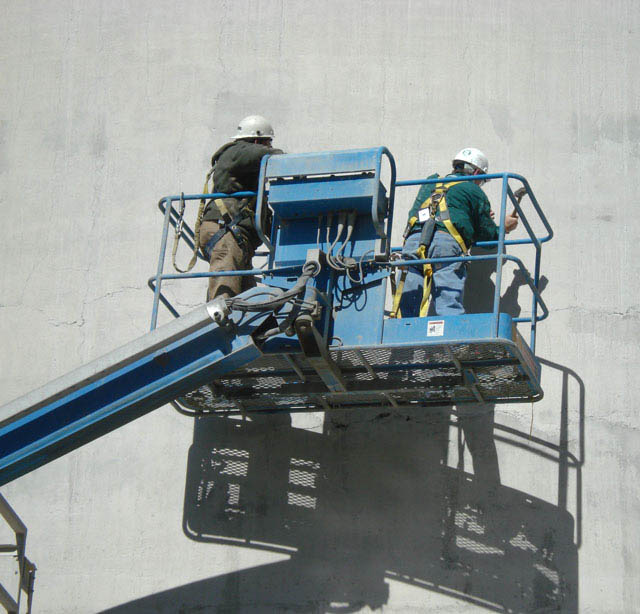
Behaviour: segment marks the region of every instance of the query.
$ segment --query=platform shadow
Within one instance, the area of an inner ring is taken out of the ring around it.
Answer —
[[[493,611],[524,612],[578,612],[578,551],[581,533],[581,468],[584,461],[584,384],[569,368],[541,359],[545,376],[560,376],[562,383],[557,442],[549,442],[495,422],[493,405],[451,408],[380,411],[332,412],[326,416],[322,432],[293,428],[288,414],[258,415],[251,420],[216,417],[196,418],[188,461],[183,520],[184,535],[195,541],[268,551],[286,556],[285,560],[210,578],[154,594],[108,610],[112,614],[171,612],[349,612],[380,608],[389,602],[390,583],[402,583],[437,593]],[[558,501],[554,504],[501,484],[496,441],[553,461],[557,466]],[[492,312],[495,263],[487,261],[470,266],[464,306],[469,313]],[[501,311],[520,316],[519,291],[525,281],[515,273],[501,299]],[[567,511],[569,472],[576,470],[576,517]],[[472,456],[473,474],[465,469],[463,462],[465,446]],[[578,433],[572,432],[570,413],[579,415]],[[579,441],[579,451],[571,453],[568,442]],[[569,397],[577,382],[578,400]]]
[[[577,584],[578,562],[573,517],[564,509],[500,484],[493,437],[492,412],[459,417],[443,411],[333,414],[321,433],[291,427],[286,421],[272,424],[214,417],[197,419],[189,456],[184,513],[184,533],[192,540],[286,553],[288,560],[204,580],[163,592],[113,608],[108,612],[354,612],[366,607],[379,608],[388,602],[390,581],[400,582],[448,595],[496,611],[577,611]],[[467,442],[475,436],[474,475],[447,464],[450,433],[460,446],[457,433],[463,433]]]

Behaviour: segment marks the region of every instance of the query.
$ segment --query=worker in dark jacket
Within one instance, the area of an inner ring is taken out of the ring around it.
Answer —
[[[209,259],[211,272],[252,269],[252,257],[261,242],[255,229],[254,222],[256,198],[227,198],[212,200],[207,203],[202,216],[199,233],[199,245]],[[257,191],[261,161],[265,155],[283,153],[271,146],[274,133],[272,126],[264,117],[253,115],[240,120],[237,133],[230,142],[222,146],[212,157],[212,192],[232,193],[244,191]],[[229,298],[256,285],[253,276],[224,276],[209,278],[207,301],[220,297]]]
[[[473,244],[479,241],[498,240],[498,228],[494,222],[489,200],[481,188],[484,180],[426,184],[421,187],[409,215],[402,258],[443,258],[464,256]],[[393,311],[402,317],[426,316],[433,298],[433,312],[437,315],[456,315],[464,313],[463,298],[466,275],[466,263],[460,261],[408,268]],[[488,171],[488,160],[480,150],[473,148],[464,148],[453,159],[453,172],[446,177],[476,175],[485,175]],[[518,224],[517,211],[505,216],[505,230],[508,234]],[[428,179],[440,177],[436,173]]]

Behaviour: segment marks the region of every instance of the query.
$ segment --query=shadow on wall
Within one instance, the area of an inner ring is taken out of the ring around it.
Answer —
[[[493,307],[495,284],[491,277],[496,273],[496,264],[495,260],[474,261],[468,268],[468,274],[465,288],[464,305],[466,313],[493,313]],[[522,311],[519,302],[519,290],[523,287],[523,298],[526,305],[530,308],[531,292],[520,270],[516,268],[510,280],[506,269],[503,274],[503,287],[508,283],[506,290],[502,294],[500,304],[500,311],[509,314],[514,318],[520,316]],[[471,255],[482,255],[495,254],[496,250],[489,251],[475,246],[471,251]],[[546,276],[541,276],[539,282],[539,289],[542,294],[548,283]]]
[[[584,460],[583,430],[584,388],[576,373],[543,359],[546,375],[563,378],[557,445],[494,422],[493,406],[480,406],[452,409],[340,412],[328,414],[322,434],[292,427],[289,415],[259,415],[251,420],[210,417],[196,418],[193,444],[189,453],[183,527],[189,539],[289,554],[288,560],[199,581],[142,598],[107,611],[113,613],[217,611],[222,612],[354,612],[366,607],[379,608],[389,601],[389,580],[448,595],[493,611],[578,611],[578,552],[581,529],[581,467]],[[558,500],[555,505],[501,484],[495,441],[518,448],[523,455],[534,454],[552,460],[558,467]],[[566,510],[569,470],[576,471],[576,519]],[[579,433],[570,433],[569,413],[578,407]],[[473,475],[464,469],[464,447],[468,445],[473,461]],[[568,441],[580,438],[580,458],[569,453]],[[451,445],[458,446],[457,467],[448,465]]]

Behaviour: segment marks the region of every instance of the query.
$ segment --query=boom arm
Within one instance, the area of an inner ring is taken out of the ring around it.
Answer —
[[[253,314],[233,314],[224,327],[212,321],[211,307],[215,303],[209,303],[78,369],[0,408],[0,486],[54,459],[163,405],[181,395],[247,364],[263,354],[251,336],[269,316],[268,312]]]

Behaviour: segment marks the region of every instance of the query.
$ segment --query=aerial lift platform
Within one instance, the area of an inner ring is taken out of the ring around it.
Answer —
[[[296,310],[297,325],[287,309],[278,315],[289,320],[278,332],[264,341],[260,358],[178,399],[180,405],[195,412],[272,411],[327,411],[341,409],[535,401],[541,399],[540,368],[534,355],[536,323],[548,315],[538,290],[541,244],[553,235],[525,179],[515,174],[487,175],[503,181],[501,220],[508,198],[518,210],[530,239],[506,242],[502,224],[498,241],[479,244],[488,248],[497,247],[497,254],[468,256],[464,260],[496,260],[497,279],[493,313],[397,319],[388,317],[384,309],[388,294],[387,286],[397,269],[411,263],[393,258],[390,243],[395,187],[455,180],[445,179],[395,182],[395,160],[385,148],[336,152],[273,156],[263,159],[255,223],[269,252],[266,271],[260,272],[265,285],[288,290],[296,278],[290,271],[313,265],[318,272],[308,280],[305,298],[309,307]],[[507,259],[516,263],[532,291],[532,317],[514,318],[499,312],[501,266]],[[509,179],[522,183],[548,232],[548,236],[537,238],[509,186]],[[505,253],[506,246],[529,243],[535,246],[534,276],[530,276],[520,259]],[[267,201],[275,217],[269,238],[261,227],[261,204]],[[515,326],[519,322],[531,322],[531,343],[527,344]],[[389,195],[380,177],[386,162],[390,179]],[[410,262],[415,264],[456,260],[446,258]]]
[[[495,253],[460,257],[463,261],[496,260],[496,275],[493,313],[454,316],[394,319],[385,313],[389,282],[401,266],[453,261],[457,259],[401,260],[391,246],[395,188],[429,183],[435,180],[396,181],[395,159],[383,148],[270,156],[263,158],[254,224],[269,252],[266,267],[239,272],[164,274],[165,253],[171,224],[186,241],[193,240],[193,231],[183,224],[182,213],[186,202],[226,196],[218,193],[169,196],[159,201],[164,217],[159,265],[149,285],[155,290],[150,333],[0,408],[0,486],[168,402],[194,414],[349,410],[361,408],[417,408],[468,403],[508,403],[539,400],[543,395],[535,352],[536,325],[549,314],[539,292],[541,246],[553,233],[525,178],[508,172],[480,177],[502,181],[499,241],[480,244],[495,249]],[[181,316],[162,293],[163,279],[239,275],[259,276],[264,284],[231,299],[218,299]],[[502,268],[510,260],[520,269],[532,296],[530,316],[515,318],[499,311]],[[537,237],[509,183],[521,183],[547,234]],[[507,200],[512,202],[529,237],[525,239],[506,241],[504,228]],[[506,246],[533,245],[533,273],[529,273],[520,259],[506,253]],[[160,304],[167,306],[176,319],[156,329]],[[270,232],[261,226],[265,206],[274,212]],[[518,323],[529,323],[530,337],[528,344],[516,328]]]

